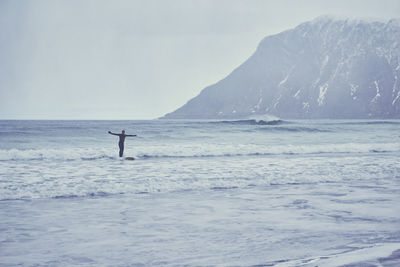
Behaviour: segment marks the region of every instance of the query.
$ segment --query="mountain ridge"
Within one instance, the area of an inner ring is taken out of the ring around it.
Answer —
[[[360,19],[336,19],[324,16],[301,24],[294,28],[264,38],[259,44],[254,54],[220,81],[203,89],[198,96],[193,98],[180,108],[164,116],[165,119],[211,119],[242,118],[254,115],[270,114],[282,118],[301,118],[305,119],[322,118],[340,119],[351,118],[400,118],[400,84],[398,80],[400,76],[400,19],[393,19],[386,22],[375,21],[371,22]]]

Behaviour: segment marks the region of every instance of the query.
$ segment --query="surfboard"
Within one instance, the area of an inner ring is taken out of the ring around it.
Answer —
[[[125,160],[135,160],[135,158],[133,157],[125,157]]]

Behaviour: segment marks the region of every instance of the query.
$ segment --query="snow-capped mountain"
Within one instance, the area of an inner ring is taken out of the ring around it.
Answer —
[[[293,29],[269,36],[262,40],[254,54],[245,62],[224,79],[202,90],[199,95],[174,112],[167,114],[164,118],[176,119],[185,118],[238,118],[261,114],[269,114],[284,118],[400,118],[400,20],[392,20],[385,22],[372,22],[350,19],[335,19],[328,17],[322,17],[312,21],[304,23]]]

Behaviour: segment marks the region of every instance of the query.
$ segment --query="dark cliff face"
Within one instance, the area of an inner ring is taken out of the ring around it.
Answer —
[[[174,112],[167,114],[164,118],[175,119],[238,118],[261,114],[270,114],[283,118],[400,118],[400,20],[392,20],[385,23],[350,20],[338,20],[327,18],[321,18],[302,24],[295,28],[276,35],[266,37],[260,44],[256,52],[245,62],[224,79],[206,88],[196,97]]]

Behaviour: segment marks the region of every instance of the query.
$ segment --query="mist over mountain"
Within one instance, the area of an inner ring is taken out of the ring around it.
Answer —
[[[175,111],[162,117],[169,119],[197,119],[240,118],[256,115],[269,114],[284,118],[400,118],[400,19],[384,22],[347,19],[337,19],[329,17],[321,17],[312,21],[301,24],[295,28],[264,38],[253,55],[224,79],[202,90],[200,94]]]

